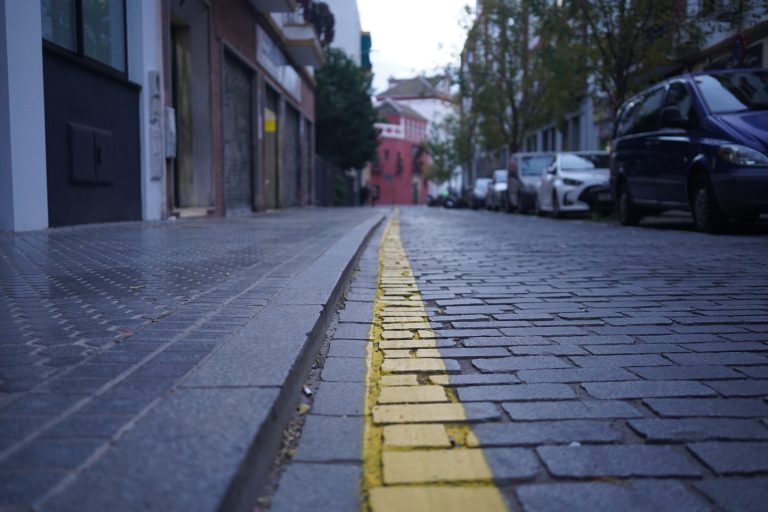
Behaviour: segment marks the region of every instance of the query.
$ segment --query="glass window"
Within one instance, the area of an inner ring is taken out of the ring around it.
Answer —
[[[636,115],[636,119],[633,125],[631,133],[641,133],[655,131],[658,127],[658,120],[660,108],[661,108],[665,90],[664,88],[658,88],[650,93],[642,102],[639,107]]]
[[[124,0],[82,0],[83,26],[83,50],[84,54],[119,70],[125,70],[125,23]]]
[[[696,76],[695,82],[705,101],[710,110],[714,113],[737,112],[753,110],[763,110],[768,109],[768,70],[756,70]]]
[[[634,101],[634,102],[626,104],[620,113],[617,123],[616,133],[616,137],[620,137],[632,133],[637,112],[640,105],[640,101]]]
[[[695,122],[696,115],[692,105],[692,99],[687,87],[683,82],[675,82],[670,85],[665,107],[676,107],[684,120],[689,122],[693,121]]]
[[[75,8],[75,0],[41,0],[41,6],[42,28],[42,35],[45,40],[49,41],[72,51],[76,51],[77,47],[77,38]]]
[[[551,155],[538,155],[536,156],[530,156],[521,158],[521,174],[524,176],[539,176],[543,173],[545,169],[551,165],[555,157]]]
[[[126,71],[126,59],[125,0],[41,0],[42,32],[44,39],[69,50],[81,56],[86,56],[121,71]]]
[[[593,169],[605,169],[609,167],[609,157],[607,154],[597,153],[595,154],[562,154],[560,160],[560,167],[562,171],[579,171]]]

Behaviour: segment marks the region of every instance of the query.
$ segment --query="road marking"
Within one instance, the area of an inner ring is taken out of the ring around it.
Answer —
[[[379,256],[378,286],[368,349],[368,369],[365,416],[363,499],[363,512],[384,512],[408,510],[449,512],[462,510],[493,511],[507,510],[503,497],[493,481],[491,470],[469,427],[466,411],[448,385],[448,374],[459,371],[456,361],[442,359],[436,345],[424,304],[400,239],[398,213],[389,222],[382,239]]]

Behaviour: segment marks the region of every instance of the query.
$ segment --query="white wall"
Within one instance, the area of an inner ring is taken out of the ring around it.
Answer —
[[[0,0],[0,230],[22,231],[48,228],[44,100],[43,86],[41,13],[40,2],[29,0]]]
[[[159,96],[153,104],[150,72],[162,72],[163,68],[162,23],[161,2],[154,0],[127,1],[127,36],[129,79],[142,86],[140,98],[141,176],[142,202],[142,217],[146,220],[156,220],[161,219],[165,210],[164,171],[163,117],[162,84],[162,74],[160,74]],[[152,108],[159,109],[159,119],[153,116]],[[154,125],[150,122],[159,123]]]
[[[361,28],[359,12],[356,0],[322,0],[328,4],[334,16],[335,22],[335,34],[331,47],[341,49],[359,65],[361,64],[361,50],[360,46]]]

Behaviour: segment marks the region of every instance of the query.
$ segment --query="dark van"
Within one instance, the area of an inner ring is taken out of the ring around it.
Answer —
[[[686,209],[692,212],[696,229],[707,232],[721,231],[730,219],[749,222],[768,210],[768,69],[739,69],[688,74],[665,80],[627,101],[620,109],[615,126],[611,157],[611,188],[621,223],[625,225],[636,225],[643,215],[671,209]]]

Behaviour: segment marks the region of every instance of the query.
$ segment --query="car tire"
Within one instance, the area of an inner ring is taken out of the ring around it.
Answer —
[[[556,191],[553,190],[552,195],[552,217],[558,219],[563,217],[563,213],[562,213]]]
[[[536,196],[534,200],[534,212],[537,216],[541,217],[545,215],[544,211],[541,207],[540,202],[538,198],[538,196]]]
[[[622,226],[636,226],[641,220],[642,216],[639,210],[632,200],[629,190],[626,184],[623,183],[619,185],[618,202],[617,206],[619,219]]]
[[[716,202],[715,197],[708,180],[704,177],[700,177],[694,181],[694,185],[692,189],[691,210],[693,214],[694,226],[698,231],[709,233],[715,233],[722,232],[725,228],[729,218],[721,211]]]

